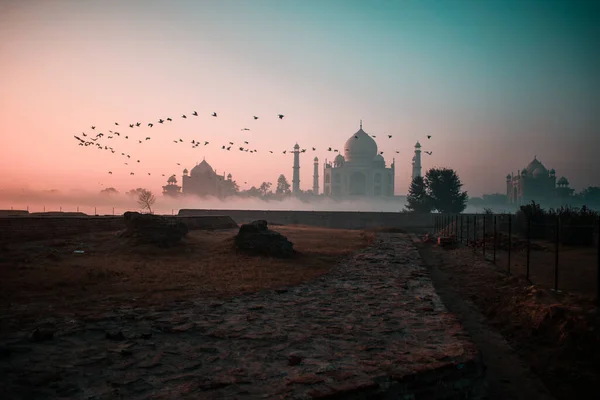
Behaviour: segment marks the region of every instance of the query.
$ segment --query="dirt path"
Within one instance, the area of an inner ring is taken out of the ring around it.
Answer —
[[[438,267],[444,261],[432,249],[422,244],[417,237],[413,235],[413,240],[419,250],[423,261],[427,266],[436,291],[449,311],[455,313],[483,355],[483,360],[486,366],[486,389],[489,400],[502,399],[511,399],[515,400],[524,399],[549,400],[554,399],[539,379],[521,360],[509,344],[497,330],[488,324],[486,318],[470,300],[466,299],[453,282],[452,276]]]

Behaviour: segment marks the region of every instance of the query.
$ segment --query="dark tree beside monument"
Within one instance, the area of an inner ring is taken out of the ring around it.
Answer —
[[[462,192],[461,189],[463,185],[454,169],[444,168],[432,168],[425,174],[424,182],[427,189],[427,194],[431,202],[432,209],[444,213],[461,213],[466,209],[468,198],[467,192]]]
[[[276,193],[279,194],[287,194],[291,193],[290,189],[290,185],[286,178],[282,173],[278,178],[277,182]]]
[[[426,185],[423,177],[418,176],[413,179],[409,188],[409,192],[407,197],[407,201],[406,210],[410,212],[419,213],[427,213],[431,212],[432,208],[431,200],[428,195]]]

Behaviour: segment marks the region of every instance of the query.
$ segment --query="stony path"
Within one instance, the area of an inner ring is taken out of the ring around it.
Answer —
[[[381,234],[373,247],[366,249],[318,280],[285,290],[267,291],[219,302],[207,300],[178,304],[163,310],[121,309],[87,320],[53,321],[54,338],[32,342],[29,332],[0,338],[0,384],[11,399],[71,398],[76,399],[159,399],[192,398],[197,399],[302,398],[379,398],[377,392],[404,399],[399,393],[421,393],[428,398],[449,398],[467,390],[482,372],[479,354],[454,317],[448,313],[435,292],[410,237],[402,234]]]

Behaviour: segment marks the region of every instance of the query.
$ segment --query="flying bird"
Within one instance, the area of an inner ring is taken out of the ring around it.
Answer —
[[[250,129],[248,128],[244,128],[240,130],[244,131],[250,131]]]
[[[388,138],[392,138],[392,135],[388,135]]]
[[[137,122],[136,125],[138,127],[142,124],[139,122]]]
[[[164,124],[164,120],[163,119],[159,119],[159,121],[158,122],[162,124],[163,122]]]
[[[129,127],[132,128],[134,127],[134,124],[130,124]]]
[[[211,115],[214,117],[217,117],[217,113],[215,112],[214,111]]]
[[[150,127],[153,127],[153,124],[152,123],[148,123],[149,128]]]
[[[186,118],[188,117],[184,114],[180,117],[185,118]]]
[[[427,139],[430,139],[431,137],[431,135],[427,135]]]
[[[194,116],[198,116],[198,114],[195,110],[192,114]]]
[[[173,120],[169,117],[165,120],[170,121],[171,121]]]
[[[284,117],[284,115],[280,114],[278,114],[279,119],[283,119]]]
[[[113,123],[117,126],[120,124],[117,122]]]
[[[252,117],[255,119],[253,120],[256,120],[260,117],[257,116]]]
[[[91,129],[95,129],[95,126],[91,126]]]
[[[432,152],[430,151],[425,151],[426,154],[431,155],[432,155]]]

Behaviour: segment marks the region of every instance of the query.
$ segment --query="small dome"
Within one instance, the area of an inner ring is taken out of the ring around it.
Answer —
[[[549,173],[551,174],[549,175],[555,175],[556,172],[555,169],[551,168],[553,169],[550,169]]]
[[[188,174],[188,172],[189,172],[187,168],[186,167],[183,171],[184,174]]]
[[[208,173],[212,175],[216,175],[216,173],[208,163],[204,160],[199,164],[197,165],[193,168],[192,169],[190,173],[193,176],[198,176],[203,174]]]
[[[294,147],[294,149],[298,149],[301,147],[296,143]]]
[[[422,147],[421,146],[419,142],[417,141],[416,145],[414,145],[416,146],[414,147],[418,149]]]
[[[167,181],[169,183],[177,183],[177,180],[175,175],[173,175],[169,177]]]
[[[349,162],[360,162],[367,163],[371,162],[378,153],[378,148],[375,140],[364,131],[363,132],[362,125],[361,128],[347,140],[344,147],[345,149],[345,160]]]
[[[511,174],[508,174],[506,177],[507,180],[511,180],[512,178]]]
[[[562,185],[566,186],[569,185],[569,182],[564,176],[560,178],[557,182],[557,184],[562,186]]]
[[[537,178],[541,178],[547,176],[548,176],[548,171],[546,171],[543,167],[539,167],[533,171],[533,177]]]
[[[385,167],[385,161],[384,157],[380,154],[377,154],[374,158],[373,162],[375,166]]]
[[[315,157],[314,160],[316,162],[320,161],[319,160],[318,157]]]

